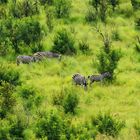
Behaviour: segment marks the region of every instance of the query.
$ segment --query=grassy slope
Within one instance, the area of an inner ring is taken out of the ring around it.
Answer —
[[[140,116],[140,77],[140,67],[138,59],[138,54],[135,53],[133,47],[134,37],[137,33],[134,29],[133,17],[128,19],[123,16],[114,16],[117,18],[110,18],[106,29],[110,32],[113,24],[115,24],[120,33],[122,40],[123,41],[113,42],[113,47],[121,48],[123,53],[123,57],[120,61],[118,67],[116,71],[117,75],[117,79],[115,83],[111,85],[103,86],[102,87],[100,83],[96,83],[85,92],[81,87],[74,87],[80,95],[80,102],[78,114],[76,118],[80,120],[88,119],[90,116],[98,114],[98,112],[109,112],[110,110],[111,114],[115,114],[121,119],[126,121],[126,127],[121,133],[118,139],[138,139],[138,138],[132,128],[134,123]],[[55,27],[55,31],[63,26],[74,27],[76,31],[76,39],[87,39],[93,52],[93,55],[87,56],[79,54],[79,55],[72,57],[64,57],[61,63],[56,60],[47,60],[41,63],[37,64],[26,65],[22,65],[18,68],[21,73],[22,79],[24,83],[28,84],[33,85],[39,89],[41,96],[45,96],[44,101],[44,106],[41,107],[51,105],[51,95],[57,92],[60,92],[63,87],[69,87],[73,86],[71,83],[71,78],[72,74],[78,72],[82,74],[87,75],[94,73],[97,73],[96,67],[93,62],[96,61],[96,54],[98,53],[99,49],[102,44],[100,36],[93,30],[91,25],[86,24],[84,21],[84,16],[86,12],[88,0],[73,0],[73,8],[71,17],[67,24],[61,21]],[[49,49],[51,46],[54,33],[51,33],[45,40],[46,49]],[[44,24],[44,13],[40,17],[41,23]],[[129,4],[130,3],[125,2],[120,5],[120,8]],[[102,139],[100,135],[98,139]],[[101,23],[101,29],[103,26]]]

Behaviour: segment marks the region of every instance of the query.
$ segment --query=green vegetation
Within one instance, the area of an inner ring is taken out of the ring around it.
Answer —
[[[115,140],[140,140],[140,101],[140,31],[140,0],[0,0],[0,140],[16,140],[20,139],[31,140],[94,140],[110,139]],[[112,76],[110,78],[111,82],[109,81],[103,83],[95,82],[92,86],[88,85],[87,90],[80,86],[74,84],[72,80],[72,74],[79,73],[86,77],[93,74],[99,74],[105,72],[110,72]],[[34,53],[42,51],[51,51],[62,55],[62,60],[47,58],[40,61],[27,64],[21,64],[17,67],[16,60],[17,56],[22,55],[35,55],[31,58],[37,57]]]

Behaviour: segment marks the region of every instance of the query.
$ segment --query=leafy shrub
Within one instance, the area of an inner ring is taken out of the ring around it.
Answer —
[[[6,82],[10,83],[12,85],[19,85],[20,83],[20,76],[18,71],[17,70],[13,70],[15,69],[11,66],[9,65],[0,64],[0,86],[4,80],[4,82]]]
[[[79,47],[80,51],[84,54],[86,54],[90,53],[90,50],[89,45],[86,41],[82,41],[79,43]]]
[[[91,125],[91,123],[87,122],[81,122],[75,125],[73,123],[70,127],[70,131],[69,129],[70,133],[70,138],[68,139],[76,139],[83,140],[87,139],[88,140],[95,139],[96,135],[97,135],[97,131],[96,128]]]
[[[10,131],[10,126],[9,121],[8,121],[4,119],[1,120],[0,118],[0,127],[1,125],[0,130],[0,139],[3,140],[10,140],[9,129]]]
[[[93,8],[89,8],[86,14],[85,19],[87,22],[96,22],[98,17],[97,14],[97,13]]]
[[[134,10],[138,10],[140,7],[140,1],[138,0],[131,0],[131,4],[132,4]]]
[[[71,32],[70,34],[67,30],[63,29],[63,30],[57,32],[57,34],[54,39],[54,43],[52,49],[53,52],[57,52],[63,54],[68,54],[66,55],[74,54],[76,53],[75,44],[74,38],[72,37]]]
[[[52,110],[51,111],[44,115],[37,124],[37,137],[40,138],[45,138],[45,137],[49,140],[60,140],[61,135],[63,131],[63,123],[62,119],[58,113]]]
[[[118,30],[114,30],[112,33],[112,39],[116,41],[121,41],[122,40],[120,36],[120,34]]]
[[[53,105],[63,105],[63,101],[65,96],[64,97],[64,92],[62,90],[61,92],[53,95],[52,100]]]
[[[92,118],[92,125],[95,126],[100,133],[103,134],[115,137],[118,135],[121,130],[125,125],[125,123],[116,119],[112,118],[113,117],[109,114],[100,114],[97,116],[98,117]]]
[[[111,76],[111,77],[108,79],[113,80],[114,77],[115,79],[114,75],[114,71],[117,67],[118,61],[119,61],[121,56],[121,52],[118,50],[112,49],[111,46],[111,40],[108,34],[103,34],[102,32],[98,31],[102,37],[104,45],[103,46],[100,51],[100,52],[97,57],[98,59],[98,65],[97,65],[98,67],[97,68],[100,73],[109,72],[110,72]]]
[[[69,17],[70,13],[71,5],[71,0],[56,0],[54,6],[55,6],[55,10],[57,18],[62,18]]]
[[[1,29],[0,36],[0,44],[1,46],[5,46],[7,47],[6,49],[12,47],[15,51],[17,53],[19,53],[21,50],[23,50],[23,45],[24,47],[28,47],[29,50],[33,52],[35,49],[36,47],[39,51],[40,50],[43,48],[38,48],[41,46],[37,44],[40,44],[41,40],[43,37],[42,30],[43,30],[38,21],[34,20],[29,18],[29,19],[22,20],[15,22],[11,19],[7,19],[2,21],[0,24],[0,31]],[[5,49],[3,49],[1,53],[5,50]],[[19,47],[21,47],[22,45],[22,49]],[[30,45],[31,47],[28,46]]]
[[[38,94],[38,93],[37,89],[32,86],[25,85],[21,87],[20,86],[20,90],[19,93],[22,98],[23,98],[24,102],[24,107],[26,108],[27,106],[28,109],[32,109],[34,106],[37,107],[41,104],[41,98]]]
[[[24,121],[18,118],[17,119],[16,121],[12,123],[10,130],[10,135],[12,139],[23,139],[24,137],[23,133],[27,126]]]
[[[12,2],[10,6],[10,11],[9,9],[10,13],[9,14],[16,18],[21,18],[31,16],[35,14],[38,14],[39,12],[38,3],[36,2],[33,3],[31,0],[21,0],[23,1],[18,1]]]
[[[1,97],[0,106],[0,118],[5,118],[8,112],[9,112],[11,113],[13,109],[13,107],[14,107],[16,103],[16,99],[13,94],[13,86],[11,84],[3,82],[2,84],[1,82],[0,91],[0,99]]]
[[[67,90],[66,88],[65,93],[66,95],[63,102],[63,106],[65,113],[73,113],[74,114],[79,103],[79,98],[77,94],[76,94],[74,90],[70,91],[72,90]]]

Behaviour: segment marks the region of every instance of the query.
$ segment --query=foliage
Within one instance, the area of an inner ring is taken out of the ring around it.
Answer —
[[[25,85],[21,87],[20,86],[20,90],[19,93],[21,97],[22,97],[24,101],[24,104],[25,110],[26,108],[30,110],[31,108],[32,110],[34,106],[37,107],[41,104],[41,98],[38,94],[38,91],[32,86]]]
[[[140,1],[138,0],[131,0],[131,4],[132,4],[134,10],[138,10],[140,7]]]
[[[140,134],[140,122],[138,121],[134,124],[134,128],[138,134],[139,136]]]
[[[53,15],[54,11],[52,8],[48,8],[46,11],[46,23],[48,28],[50,32],[53,30],[54,26],[54,13]]]
[[[113,12],[114,10],[115,12],[115,8],[119,5],[120,1],[121,0],[109,0],[110,5],[111,4]]]
[[[112,49],[111,46],[111,40],[108,34],[103,34],[103,33],[99,31],[100,35],[101,34],[103,41],[104,44],[100,51],[100,52],[97,57],[98,57],[98,66],[97,68],[100,73],[109,72],[110,72],[111,76],[111,77],[108,79],[113,80],[114,76],[114,71],[117,67],[118,61],[119,61],[121,56],[121,52],[118,50]]]
[[[135,19],[135,23],[136,29],[140,29],[140,17],[138,17]]]
[[[92,7],[90,8],[89,8],[86,14],[85,19],[87,22],[96,22],[98,18],[97,13]]]
[[[10,126],[9,121],[2,119],[0,119],[0,127],[1,125],[0,130],[0,139],[2,140],[6,139],[4,140],[10,140],[9,129],[10,131]]]
[[[29,0],[23,0],[21,1],[15,1],[11,3],[9,12],[10,12],[9,14],[16,18],[21,18],[31,16],[35,14],[38,14],[39,12],[38,3],[36,0],[33,4],[33,1]]]
[[[24,121],[18,118],[17,117],[16,121],[11,124],[11,127],[9,133],[10,133],[10,137],[13,139],[23,139],[24,137],[23,133],[27,126],[26,125]]]
[[[1,4],[6,3],[9,1],[7,0],[0,0],[0,4],[3,3]]]
[[[96,12],[96,14],[101,20],[102,21],[105,23],[106,21],[106,19],[108,15],[108,11],[109,5],[108,0],[91,0],[90,2],[90,6],[91,5],[95,8]]]
[[[76,94],[74,90],[70,91],[72,90],[67,90],[67,89],[64,91],[66,95],[64,99],[63,106],[65,113],[71,113],[75,114],[77,106],[78,106],[79,102],[79,98],[77,94]]]
[[[65,29],[62,30],[57,32],[57,33],[54,39],[54,43],[52,49],[53,52],[60,52],[58,53],[69,55],[74,54],[76,53],[75,42],[73,36]]]
[[[114,137],[118,136],[118,135],[121,130],[125,125],[125,123],[114,118],[111,118],[113,117],[109,114],[100,114],[98,115],[94,118],[92,118],[92,125],[96,127],[98,131],[102,134],[109,135]]]
[[[15,52],[18,53],[22,50],[19,49],[24,49],[19,47],[21,46],[23,47],[22,43],[23,44],[30,49],[29,50],[34,51],[34,48],[32,47],[30,48],[29,45],[33,45],[35,46],[40,43],[40,42],[43,37],[42,33],[42,29],[39,22],[35,20],[28,18],[30,19],[28,19],[21,21],[15,22],[11,19],[7,19],[2,21],[0,25],[1,33],[0,32],[1,36],[0,35],[1,45],[0,43],[1,47],[3,45],[7,47],[6,49],[7,49],[12,46],[13,49],[14,47]],[[5,50],[0,50],[2,51],[1,53]],[[38,45],[38,49],[40,46]]]
[[[89,44],[85,41],[81,41],[79,44],[79,50],[84,54],[89,54],[90,52]]]
[[[13,86],[8,83],[3,82],[2,84],[1,82],[0,91],[0,99],[1,97],[0,106],[0,118],[5,118],[8,112],[9,112],[11,113],[13,109],[13,107],[14,107],[16,103],[16,99],[13,94]]]
[[[71,5],[71,0],[55,0],[55,5],[54,3],[56,15],[57,18],[62,18],[69,17],[70,13]]]
[[[55,4],[54,3],[54,0],[39,0],[42,5],[46,4],[51,5]]]
[[[52,110],[45,115],[44,116],[44,117],[40,119],[37,125],[37,137],[41,138],[45,138],[45,137],[49,139],[47,140],[59,140],[63,131],[62,132],[63,128],[63,124],[62,119],[57,112],[56,112]]]
[[[1,64],[0,65],[0,86],[4,80],[5,83],[6,82],[7,82],[12,85],[16,85],[15,86],[20,84],[20,76],[18,71],[13,69],[13,67],[9,65]]]

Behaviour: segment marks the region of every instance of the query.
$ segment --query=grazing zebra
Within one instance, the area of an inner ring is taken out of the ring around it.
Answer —
[[[21,56],[17,56],[16,61],[17,65],[21,64],[19,63],[28,64],[32,62],[36,62],[37,60],[37,58],[33,56],[21,55],[23,56],[19,55]]]
[[[80,75],[82,74],[77,73],[73,75],[72,78],[74,82],[76,85],[80,85],[84,86],[85,89],[87,89],[87,86],[88,84],[86,79],[85,76]]]
[[[90,85],[95,82],[100,82],[101,81],[102,82],[104,78],[108,78],[112,76],[111,75],[109,72],[104,72],[106,73],[103,73],[99,75],[94,75],[88,76],[88,78],[90,81]]]
[[[60,61],[62,56],[60,55],[62,54],[55,53],[48,51],[44,52],[37,52],[33,55],[37,57],[38,57],[39,60],[41,60],[45,58],[58,58]]]

